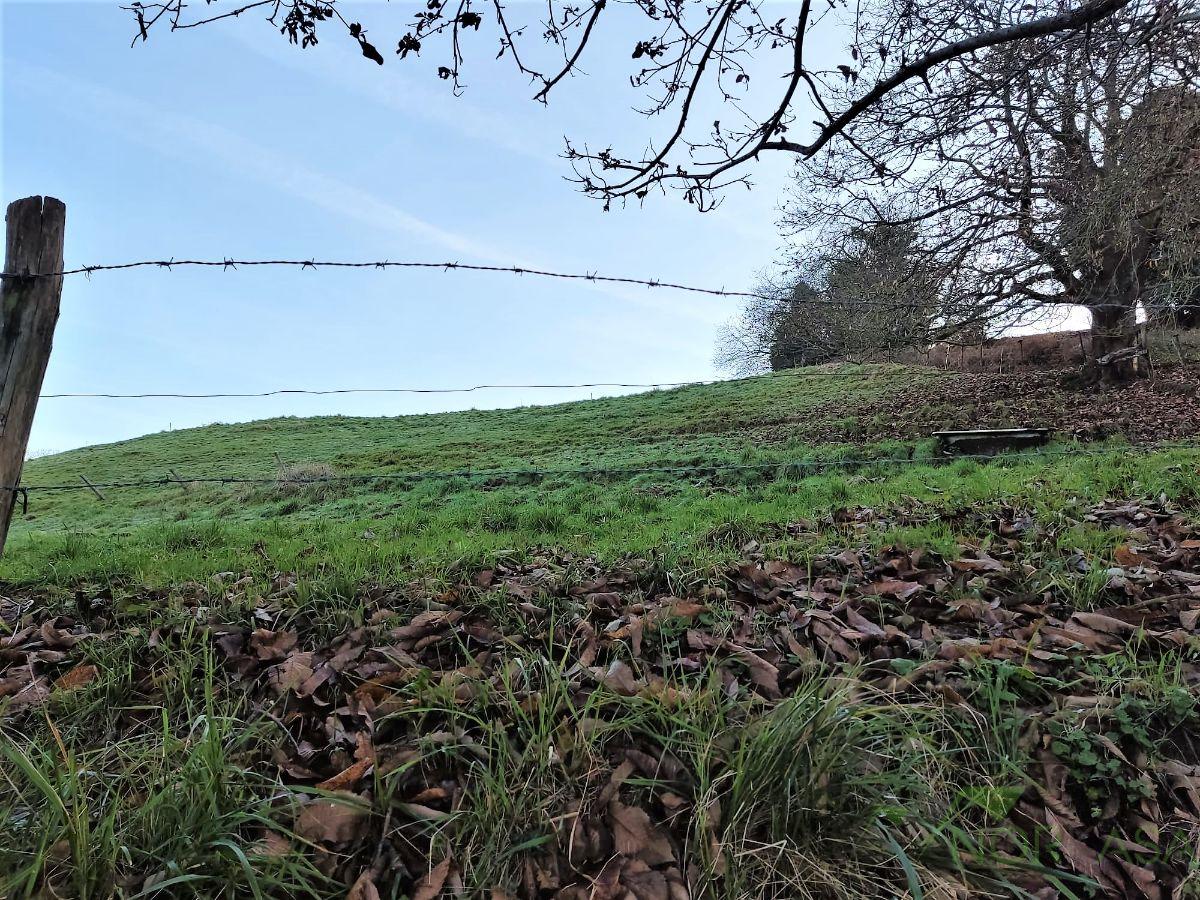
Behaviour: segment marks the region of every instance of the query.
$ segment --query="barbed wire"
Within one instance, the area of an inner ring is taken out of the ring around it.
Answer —
[[[553,390],[614,389],[633,388],[647,390],[662,388],[704,388],[715,385],[731,384],[764,378],[854,378],[866,380],[894,377],[894,372],[799,372],[785,370],[731,378],[706,378],[676,382],[595,382],[520,384],[476,384],[454,388],[280,388],[261,391],[213,391],[199,392],[149,391],[127,394],[105,391],[61,391],[38,395],[38,400],[227,400],[231,398],[252,398],[286,396],[310,396],[319,397],[346,394],[467,394],[487,390]],[[1061,368],[1016,368],[1012,371],[974,371],[924,364],[929,375],[937,377],[952,377],[956,379],[1055,376],[1062,373]],[[867,362],[859,365],[885,365],[877,362]],[[981,344],[960,344],[965,347],[979,347]],[[917,362],[903,362],[899,365],[918,365]]]
[[[261,398],[285,395],[299,395],[320,396],[350,394],[443,394],[468,393],[492,389],[647,388],[667,388],[708,385],[722,383],[718,380],[704,381],[645,383],[630,383],[606,382],[570,384],[485,384],[456,388],[369,388],[313,389],[286,388],[259,392],[211,393],[100,393],[74,392],[42,394],[39,399],[85,398],[124,399],[144,399],[165,398],[188,399],[243,398]]]
[[[1018,462],[1067,457],[1105,456],[1177,450],[1200,450],[1200,444],[1165,443],[1151,445],[1093,448],[1074,447],[1009,454],[962,454],[928,457],[846,457],[823,460],[778,460],[755,463],[726,463],[716,462],[647,466],[586,467],[551,469],[465,470],[412,472],[367,472],[341,475],[309,476],[206,475],[193,477],[169,476],[105,482],[84,480],[78,483],[60,483],[0,486],[0,490],[18,493],[82,491],[180,487],[191,485],[272,485],[279,487],[300,487],[316,485],[385,482],[417,482],[435,480],[490,480],[541,479],[559,477],[612,477],[648,474],[701,474],[724,471],[762,471],[774,469],[781,472],[891,465],[941,466],[961,461]]]
[[[215,393],[99,393],[77,392],[42,394],[39,399],[86,398],[136,399],[155,398],[203,399],[222,398],[259,398],[283,395],[307,395],[316,396],[375,393],[390,394],[443,394],[468,393],[493,389],[576,389],[599,388],[675,388],[724,384],[745,380],[740,378],[648,383],[618,382],[600,382],[541,384],[484,384],[453,388],[361,388],[315,389],[284,388],[259,392]],[[773,377],[802,378],[853,378],[866,379],[882,377],[879,373],[781,373],[773,373]]]
[[[645,389],[708,386],[740,382],[764,376],[747,376],[727,379],[709,379],[668,382],[607,382],[504,384],[490,383],[461,387],[436,388],[397,387],[317,389],[282,388],[256,392],[215,392],[193,393],[158,392],[130,393],[90,392],[62,392],[41,394],[39,399],[90,398],[121,399],[171,398],[178,399],[260,398],[284,395],[307,395],[316,396],[377,393],[384,394],[442,394],[467,393],[496,389],[547,389],[638,388]],[[802,372],[780,371],[763,374],[775,378],[808,378],[815,379],[846,378],[867,380],[884,377],[884,372]],[[982,373],[960,373],[977,375]]]
[[[159,268],[171,270],[177,267],[203,267],[235,270],[240,267],[297,267],[303,269],[333,268],[350,269],[422,269],[452,271],[457,270],[534,276],[547,278],[633,285],[669,289],[714,296],[754,299],[770,299],[758,293],[696,286],[656,279],[607,275],[591,272],[566,272],[511,265],[472,264],[455,261],[346,261],[303,259],[265,259],[259,260],[224,258],[218,260],[178,259],[148,260],[111,264],[88,265],[54,272],[26,274],[4,273],[1,277],[8,279],[62,277],[82,274],[88,276],[97,272],[125,270],[139,268]]]
[[[456,270],[536,276],[536,277],[661,288],[710,296],[777,301],[780,297],[753,291],[740,291],[698,286],[669,281],[628,276],[604,275],[593,272],[567,272],[512,265],[477,264],[454,261],[349,261],[306,259],[241,259],[225,258],[213,260],[171,258],[120,263],[90,265],[50,272],[34,273],[0,273],[0,279],[15,280],[62,277],[141,268],[158,268],[171,270],[177,267],[195,267],[218,268],[225,271],[246,267],[292,267],[315,270],[319,268],[356,269],[422,269],[452,271]],[[928,302],[908,302],[861,299],[854,302],[859,306],[895,309],[929,310]],[[1128,303],[1101,303],[1081,304],[1065,301],[1049,305],[1078,306],[1089,309],[1119,308],[1128,309]],[[802,300],[803,305],[827,305],[845,307],[845,301],[819,297]]]

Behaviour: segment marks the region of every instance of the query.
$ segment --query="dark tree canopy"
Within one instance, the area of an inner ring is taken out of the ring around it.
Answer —
[[[900,349],[921,345],[960,331],[965,327],[941,290],[941,274],[927,270],[915,228],[878,221],[869,226],[854,226],[836,242],[808,261],[803,270],[785,269],[778,277],[763,276],[757,291],[762,296],[748,303],[740,316],[725,329],[718,342],[716,361],[723,368],[739,374],[785,369],[837,360],[883,358]]]
[[[566,145],[581,189],[607,203],[644,198],[652,190],[674,188],[703,210],[715,203],[721,188],[746,179],[753,162],[769,151],[810,159],[832,144],[856,149],[859,120],[898,92],[919,94],[989,62],[997,48],[1037,44],[1040,52],[1051,52],[1058,42],[1074,40],[1124,7],[1146,5],[1129,0],[868,0],[803,0],[789,7],[761,0],[547,0],[546,7],[507,7],[498,0],[427,0],[415,8],[381,8],[373,22],[347,20],[337,0],[135,0],[128,8],[136,18],[138,41],[163,28],[174,31],[240,16],[263,19],[302,49],[331,33],[358,44],[365,59],[381,65],[388,60],[427,60],[457,93],[469,54],[497,52],[532,82],[535,99],[545,103],[566,76],[587,64],[596,33],[623,12],[619,23],[635,66],[630,81],[650,99],[642,111],[664,123],[645,149]],[[826,70],[813,65],[805,49],[831,44],[848,45],[844,61]]]

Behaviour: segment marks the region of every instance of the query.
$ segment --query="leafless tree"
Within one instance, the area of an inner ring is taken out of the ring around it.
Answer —
[[[1099,375],[1128,375],[1138,308],[1186,319],[1197,299],[1200,261],[1200,7],[1194,0],[1133,0],[1113,15],[1070,34],[1013,43],[932,71],[925,80],[896,89],[857,117],[852,138],[830,145],[817,164],[804,167],[784,225],[805,244],[883,215],[918,227],[930,267],[946,272],[945,290],[962,303],[1006,317],[1025,315],[1054,303],[1087,306],[1093,317],[1093,354]],[[895,37],[895,16],[877,15],[863,21],[859,33],[864,46],[883,46]],[[971,13],[959,27],[977,28],[992,19]],[[843,101],[855,95],[852,84],[844,92]]]
[[[824,328],[803,328],[803,310],[819,297],[817,291],[801,278],[794,276],[781,279],[764,276],[754,288],[759,297],[747,301],[738,315],[718,332],[713,363],[720,369],[736,376],[748,376],[770,371],[821,363],[833,358],[834,353],[824,339]]]
[[[489,29],[498,53],[532,81],[535,99],[544,103],[566,77],[585,65],[596,34],[607,27],[630,33],[631,83],[649,97],[642,111],[665,124],[640,153],[566,144],[582,189],[606,203],[644,198],[652,190],[676,188],[701,209],[712,207],[722,187],[747,180],[749,166],[765,152],[812,158],[829,148],[841,153],[859,147],[858,128],[864,120],[871,154],[878,151],[872,139],[899,104],[929,88],[933,103],[945,85],[953,89],[1005,47],[1004,59],[1034,54],[1059,55],[1057,48],[1082,40],[1109,17],[1131,6],[1145,29],[1165,28],[1164,20],[1146,10],[1151,0],[838,0],[800,0],[790,11],[762,0],[548,0],[542,16],[510,11],[500,0],[428,0],[399,24],[369,23],[372,37],[391,26],[390,42],[401,59],[437,54],[437,74],[458,93],[470,47]],[[313,45],[331,29],[357,42],[365,58],[381,65],[385,60],[363,23],[346,19],[337,0],[205,0],[136,0],[127,7],[137,19],[135,42],[164,27],[174,32],[248,14],[264,18],[300,48]],[[826,69],[815,67],[805,54],[810,45],[845,44],[846,28],[853,37],[843,62]],[[816,117],[813,127],[795,123]]]

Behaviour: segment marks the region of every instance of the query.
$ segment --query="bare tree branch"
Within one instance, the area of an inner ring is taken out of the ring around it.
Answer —
[[[540,84],[534,99],[545,104],[568,75],[579,70],[602,15],[616,8],[639,15],[618,19],[626,27],[649,26],[653,33],[636,41],[631,57],[646,62],[629,80],[652,94],[647,116],[671,115],[664,134],[640,154],[588,150],[585,144],[569,143],[566,151],[581,189],[607,203],[628,198],[644,199],[651,189],[674,187],[702,210],[714,206],[723,187],[746,181],[750,168],[763,152],[782,152],[810,160],[839,138],[864,155],[870,152],[855,134],[860,117],[895,93],[947,66],[1006,45],[1075,34],[1109,18],[1136,0],[1083,0],[1075,5],[1061,0],[928,0],[922,3],[863,0],[851,7],[847,0],[830,0],[830,9],[813,17],[810,0],[802,0],[795,28],[786,27],[787,17],[772,21],[767,0],[596,0],[580,7],[571,0],[548,0],[540,31],[541,42],[562,54],[562,62],[548,69],[529,57],[539,41],[523,37],[534,21],[513,21],[499,0],[478,8],[473,0],[428,0],[413,16],[394,47],[400,58],[417,58],[436,42],[448,59],[435,70],[457,95],[467,50],[466,36],[494,27],[501,57],[509,56],[517,70]],[[128,5],[137,20],[137,40],[143,41],[164,20],[172,31],[196,27],[261,9],[270,13],[266,19],[302,49],[316,44],[327,23],[334,23],[359,44],[364,56],[382,65],[385,57],[365,38],[366,28],[341,16],[337,0],[233,0],[229,10],[188,20],[186,0],[159,0]],[[843,40],[838,26],[852,29],[847,61],[829,73],[807,68],[804,50],[809,41]],[[795,119],[811,106],[823,116],[812,139],[804,143],[786,136]],[[735,110],[743,124],[723,124],[719,117],[705,136],[697,133],[692,118],[721,107]],[[765,108],[750,87],[752,79],[771,85],[777,73],[784,85]],[[873,44],[879,61],[868,65],[864,48]],[[851,91],[835,90],[838,77],[850,82]]]

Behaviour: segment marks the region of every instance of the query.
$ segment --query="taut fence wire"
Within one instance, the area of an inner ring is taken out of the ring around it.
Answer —
[[[244,267],[287,267],[312,270],[325,269],[415,269],[496,273],[546,278],[666,289],[709,296],[774,301],[779,297],[752,291],[739,291],[693,285],[658,279],[602,274],[595,272],[569,272],[514,265],[464,263],[457,261],[359,261],[303,259],[177,259],[172,258],[107,264],[87,265],[53,271],[21,273],[0,273],[0,280],[22,280],[82,275],[90,277],[94,273],[146,268],[172,269],[186,267],[202,267],[229,271]],[[858,305],[891,309],[927,310],[928,303],[861,299]],[[844,306],[843,301],[820,298],[804,300],[804,305],[821,305]],[[1086,304],[1089,309],[1127,309],[1129,304],[1115,303]],[[1078,305],[1065,303],[1057,305]]]
[[[782,474],[879,466],[943,466],[963,461],[1013,463],[1072,457],[1116,456],[1177,450],[1200,451],[1200,444],[1182,443],[1159,444],[1093,448],[1071,447],[1005,455],[983,454],[962,454],[927,457],[903,456],[845,457],[817,460],[807,459],[766,461],[755,463],[722,463],[718,462],[626,467],[622,466],[543,469],[464,470],[408,472],[369,472],[319,476],[291,476],[285,473],[273,477],[254,475],[219,475],[142,477],[128,480],[0,486],[0,490],[23,493],[140,489],[158,489],[194,485],[263,485],[295,487],[335,484],[367,484],[381,482],[415,483],[433,480],[505,481],[550,479],[558,477],[581,478],[615,478],[654,474],[703,476],[718,472],[768,472],[772,470]]]
[[[172,392],[117,393],[107,392],[62,392],[41,394],[39,399],[145,399],[166,398],[181,399],[260,398],[290,395],[323,396],[349,394],[451,394],[470,393],[488,390],[541,389],[551,390],[566,389],[669,389],[738,383],[758,375],[724,379],[709,379],[669,382],[617,382],[541,383],[489,383],[458,387],[369,387],[322,389],[280,388],[263,391],[178,393]],[[773,378],[826,380],[835,379],[873,380],[882,376],[876,371],[784,371],[769,373]],[[961,373],[969,377],[988,373]]]

